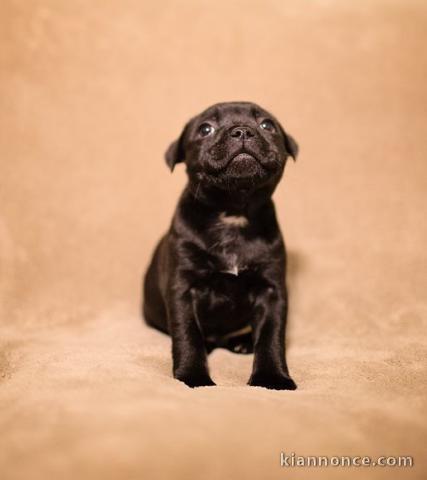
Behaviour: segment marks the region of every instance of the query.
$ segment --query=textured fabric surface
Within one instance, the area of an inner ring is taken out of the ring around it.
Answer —
[[[1,480],[77,479],[360,478],[426,478],[426,410],[427,224],[426,219],[427,155],[427,9],[424,1],[214,1],[2,1],[0,7],[0,472]],[[216,101],[251,100],[272,111],[301,145],[298,162],[288,163],[283,181],[274,196],[289,252],[290,307],[288,363],[299,388],[296,392],[278,392],[245,386],[253,358],[217,350],[209,358],[216,387],[191,390],[171,377],[170,339],[142,324],[139,311],[141,277],[157,240],[166,229],[186,177],[181,165],[170,175],[162,155],[189,117]],[[280,468],[280,451],[302,455],[413,455],[416,467],[410,468]]]

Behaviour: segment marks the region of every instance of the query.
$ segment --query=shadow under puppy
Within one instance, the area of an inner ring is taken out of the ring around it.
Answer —
[[[145,277],[143,310],[146,323],[172,336],[173,376],[191,387],[214,385],[208,371],[207,354],[216,347],[223,347],[239,353],[254,353],[253,371],[248,384],[274,389],[295,389],[296,385],[289,375],[285,355],[285,331],[287,312],[287,295],[285,281],[286,259],[285,246],[276,218],[272,195],[283,173],[287,157],[296,158],[298,150],[297,144],[272,115],[255,104],[247,102],[228,102],[214,105],[190,120],[186,125],[179,139],[170,146],[166,154],[166,160],[171,171],[178,162],[185,162],[188,176],[188,183],[180,198],[169,230],[157,246]]]

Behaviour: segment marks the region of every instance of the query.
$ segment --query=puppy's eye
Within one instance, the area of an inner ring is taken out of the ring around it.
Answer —
[[[202,123],[199,128],[199,132],[201,136],[205,137],[212,134],[215,130],[213,126],[208,123]]]
[[[273,132],[277,131],[276,130],[276,128],[273,122],[269,119],[266,119],[261,122],[260,127],[261,128],[268,131]]]

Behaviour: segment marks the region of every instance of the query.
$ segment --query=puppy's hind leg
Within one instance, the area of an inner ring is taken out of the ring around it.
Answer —
[[[160,331],[166,334],[169,334],[167,323],[167,317],[166,311],[163,304],[163,300],[159,300],[158,305],[154,306],[144,301],[143,306],[143,316],[147,325]]]
[[[150,326],[159,330],[164,333],[169,334],[168,327],[167,314],[163,297],[159,289],[156,265],[156,256],[155,256],[145,275],[143,285],[143,295],[142,312],[146,323]]]

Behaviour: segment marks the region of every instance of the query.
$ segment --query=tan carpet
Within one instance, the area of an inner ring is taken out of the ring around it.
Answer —
[[[139,479],[427,478],[426,452],[427,182],[427,7],[424,1],[401,0],[233,1],[21,1],[2,0],[0,14],[0,480],[93,479]],[[156,241],[167,227],[185,178],[182,166],[171,176],[163,162],[163,153],[188,118],[212,103],[224,100],[252,100],[273,111],[302,146],[299,160],[288,164],[285,177],[275,197],[290,256],[289,286],[291,295],[288,361],[299,388],[296,392],[278,392],[244,386],[250,373],[252,358],[215,350],[209,361],[218,387],[191,390],[171,378],[170,339],[142,324],[139,313],[140,279]],[[415,468],[280,468],[280,451],[302,455],[414,456]]]

